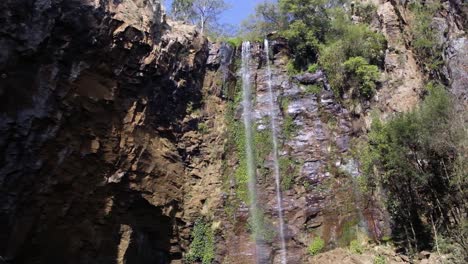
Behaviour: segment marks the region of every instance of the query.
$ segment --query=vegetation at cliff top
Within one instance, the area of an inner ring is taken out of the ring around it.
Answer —
[[[361,153],[362,168],[365,175],[364,184],[368,193],[375,193],[379,186],[384,190],[387,202],[387,208],[393,219],[393,240],[412,254],[423,249],[433,249],[443,253],[448,250],[462,262],[468,258],[468,223],[466,218],[468,177],[468,135],[464,121],[467,117],[465,113],[455,108],[459,104],[439,85],[428,85],[428,94],[421,106],[414,110],[397,116],[385,123],[375,117],[368,138],[368,144]],[[451,247],[442,247],[448,242]]]
[[[382,63],[386,43],[383,35],[372,30],[369,25],[376,14],[376,7],[370,4],[354,4],[351,9],[351,1],[343,0],[279,0],[278,3],[266,2],[259,4],[256,10],[255,18],[251,18],[244,22],[242,34],[246,39],[254,39],[258,36],[264,36],[273,31],[277,32],[278,35],[286,38],[292,51],[292,59],[287,67],[289,74],[293,75],[305,71],[313,72],[321,68],[325,71],[331,86],[336,95],[340,96],[349,91],[354,98],[368,98],[372,96],[380,77],[379,68]],[[352,14],[360,16],[360,23],[353,23]]]
[[[230,7],[224,0],[173,0],[171,7],[171,15],[176,19],[184,21],[191,21],[195,25],[197,25],[203,34],[207,29],[213,31],[219,30],[217,25],[220,14],[224,11]]]

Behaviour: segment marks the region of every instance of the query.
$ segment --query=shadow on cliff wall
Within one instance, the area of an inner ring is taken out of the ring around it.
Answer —
[[[81,5],[79,1],[52,1],[51,6],[38,8],[27,1],[8,0],[1,3],[0,24],[4,25],[0,39],[3,49],[0,62],[0,192],[0,254],[9,263],[167,263],[172,259],[181,259],[181,252],[171,252],[171,241],[176,235],[174,215],[165,215],[162,208],[150,204],[143,196],[143,191],[132,190],[130,179],[123,178],[114,183],[108,181],[118,172],[131,171],[139,157],[135,154],[146,147],[134,143],[135,130],[144,130],[149,137],[164,137],[174,144],[181,129],[179,122],[186,115],[189,102],[199,103],[201,99],[200,87],[203,82],[203,67],[185,68],[177,64],[177,55],[189,47],[178,46],[165,65],[153,65],[141,71],[141,61],[153,48],[140,41],[145,35],[130,27],[115,37],[112,32],[123,23],[115,20],[104,10]],[[157,171],[145,172],[134,173],[133,185],[145,177],[158,178]],[[178,87],[173,78],[183,78],[189,80],[185,85]],[[130,120],[125,120],[132,107],[137,108]],[[145,118],[137,122],[135,113]],[[134,123],[133,128],[126,132],[130,123]]]

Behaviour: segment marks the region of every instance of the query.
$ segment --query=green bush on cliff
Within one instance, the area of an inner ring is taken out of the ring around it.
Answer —
[[[433,1],[425,1],[424,3],[420,1],[411,1],[410,8],[414,15],[414,19],[410,25],[411,32],[413,36],[412,45],[418,58],[422,63],[425,71],[433,75],[437,75],[440,68],[443,64],[442,54],[443,50],[442,46],[438,42],[436,29],[433,29],[432,22],[435,15],[442,5],[439,0]]]
[[[362,18],[362,22],[357,24],[351,20],[351,12],[342,7],[348,0],[329,1],[325,0],[279,0],[277,6],[273,3],[260,4],[257,13],[259,24],[252,28],[266,28],[262,25],[269,22],[275,24],[274,29],[278,31],[277,34],[287,39],[292,52],[292,57],[287,66],[287,72],[291,75],[306,71],[315,72],[319,67],[323,69],[327,75],[332,88],[336,95],[342,95],[346,89],[355,88],[349,86],[345,80],[347,76],[343,64],[349,59],[355,57],[362,57],[371,65],[381,65],[386,46],[385,37],[380,33],[375,32],[370,28],[369,24],[376,15],[376,6],[369,4],[362,4],[358,3],[355,7],[356,14]],[[373,83],[367,81],[364,85],[365,92],[360,95],[370,94]],[[367,69],[373,72],[375,67]],[[260,30],[265,34],[270,33]]]
[[[321,93],[322,89],[321,85],[315,84],[311,84],[313,85],[307,85],[305,89],[305,92],[308,94],[312,94],[317,95]]]
[[[362,90],[361,95],[368,96],[375,87],[375,76],[378,71],[377,65],[382,62],[383,54],[386,45],[385,40],[382,34],[374,32],[365,25],[342,24],[343,22],[336,22],[334,28],[338,36],[332,35],[328,38],[327,44],[322,45],[320,51],[319,63],[323,68],[327,74],[328,79],[333,90],[337,96],[341,95],[348,89]],[[349,76],[362,81],[360,82],[348,83],[347,81]],[[356,58],[362,58],[362,63],[356,65],[359,59]],[[361,66],[350,69],[349,66]],[[358,86],[364,84],[363,88]]]
[[[349,248],[352,253],[357,254],[362,254],[364,252],[364,248],[358,240],[352,240],[350,243]]]
[[[373,261],[373,264],[386,264],[387,262],[385,257],[381,255],[379,255],[375,257]]]
[[[325,245],[325,241],[320,237],[315,237],[317,238],[314,238],[308,248],[308,253],[313,256],[316,255],[322,251]]]
[[[398,115],[384,124],[375,117],[368,138],[368,144],[362,153],[361,161],[366,183],[370,192],[375,192],[378,185],[384,189],[387,202],[387,208],[390,213],[395,224],[393,228],[394,241],[406,246],[407,250],[412,253],[422,249],[431,249],[438,244],[436,237],[447,236],[462,247],[467,248],[468,244],[467,238],[468,230],[462,226],[465,218],[462,212],[466,206],[466,196],[463,191],[468,187],[468,161],[466,153],[468,138],[466,131],[466,113],[457,111],[455,107],[458,103],[443,87],[435,85],[429,85],[428,94],[421,105],[412,111]]]
[[[195,223],[194,228],[191,235],[192,239],[189,250],[184,259],[189,263],[193,263],[200,262],[204,264],[211,264],[214,259],[215,250],[214,239],[214,232],[209,223],[202,219],[198,219]]]
[[[246,145],[245,138],[245,130],[242,122],[234,117],[237,107],[241,100],[241,96],[240,87],[236,87],[236,89],[233,100],[229,102],[225,117],[227,128],[227,143],[225,148],[226,152],[233,156],[229,158],[236,158],[239,164],[234,168],[228,168],[226,171],[228,174],[226,178],[227,182],[235,181],[236,190],[235,193],[238,198],[248,204],[248,197],[247,184],[248,180],[247,165],[245,150]]]
[[[290,157],[288,156],[283,156],[279,158],[279,164],[281,179],[281,186],[282,190],[287,190],[291,189],[294,183],[294,178],[298,176],[299,176],[299,170],[300,166]]]
[[[370,98],[374,93],[378,79],[379,79],[380,73],[377,66],[371,65],[362,57],[353,57],[344,62],[343,65],[346,73],[348,84],[352,87],[356,87],[357,92],[355,92],[356,96],[361,97]]]

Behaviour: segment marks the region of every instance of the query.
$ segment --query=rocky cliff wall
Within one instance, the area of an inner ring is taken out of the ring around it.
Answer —
[[[215,263],[253,263],[254,247],[248,220],[248,206],[236,195],[237,185],[234,175],[240,161],[229,142],[231,122],[241,119],[242,108],[234,103],[240,82],[237,71],[239,52],[220,44],[210,43],[191,26],[167,20],[157,1],[133,0],[106,1],[64,0],[5,0],[0,3],[0,162],[0,255],[9,263],[180,263],[188,251],[195,220],[206,220],[215,233]],[[271,60],[273,81],[276,98],[274,110],[281,148],[279,153],[282,164],[283,190],[289,263],[307,263],[310,259],[306,248],[316,236],[324,238],[328,249],[346,245],[360,232],[367,233],[372,240],[389,232],[385,212],[377,201],[364,201],[355,187],[359,164],[352,152],[353,140],[367,132],[371,111],[378,110],[384,117],[413,108],[420,100],[427,77],[412,49],[409,28],[412,16],[403,1],[373,1],[379,6],[372,26],[384,34],[388,43],[381,86],[372,101],[354,105],[341,104],[321,82],[317,82],[319,89],[298,83],[289,77],[286,70],[289,51],[284,40],[278,39],[272,45],[272,58],[265,58],[262,44],[253,44],[254,59],[250,67],[255,95],[255,128],[268,139],[268,107],[266,61]],[[463,4],[456,1],[444,1],[443,10],[433,19],[440,29],[445,59],[444,78],[455,95],[466,101],[466,17]],[[278,225],[271,151],[266,149],[258,166],[260,200],[269,232],[264,254],[268,263],[279,263]]]
[[[206,59],[208,55],[208,42],[191,26],[166,21],[158,2],[139,0],[113,1],[57,0],[19,1],[0,2],[1,43],[0,62],[0,150],[0,191],[1,211],[0,254],[6,261],[15,263],[165,263],[182,258],[182,249],[187,243],[190,229],[184,217],[184,200],[190,180],[185,171],[190,142],[190,131],[196,130],[197,118],[192,118],[187,113],[200,106]]]

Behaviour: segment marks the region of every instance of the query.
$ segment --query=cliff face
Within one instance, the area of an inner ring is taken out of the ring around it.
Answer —
[[[240,52],[220,44],[210,43],[192,26],[166,20],[159,2],[150,0],[93,1],[89,0],[5,0],[0,3],[0,221],[0,256],[10,263],[181,263],[190,243],[190,233],[197,219],[206,219],[215,231],[215,263],[253,263],[254,248],[249,228],[247,206],[236,199],[236,182],[233,175],[239,163],[229,144],[229,103],[240,83],[235,61]],[[305,263],[309,261],[307,248],[313,238],[319,235],[325,239],[328,248],[348,245],[358,228],[374,239],[390,232],[385,210],[375,201],[364,201],[355,187],[355,177],[360,174],[358,161],[352,154],[352,140],[366,132],[371,111],[377,109],[385,116],[412,109],[420,99],[426,77],[411,48],[409,31],[412,15],[402,1],[375,1],[379,12],[372,25],[384,34],[389,45],[386,53],[382,86],[371,102],[346,108],[326,89],[317,90],[291,80],[286,71],[289,50],[282,39],[272,43],[272,58],[266,58],[263,45],[253,44],[253,59],[250,69],[255,97],[254,113],[255,129],[261,133],[267,132],[269,111],[266,64],[269,59],[272,64],[272,86],[275,92],[274,110],[281,147],[278,155],[283,162],[283,198],[289,263]],[[444,2],[443,10],[434,19],[444,51],[444,79],[457,97],[467,101],[467,50],[465,5],[456,0]],[[277,213],[271,149],[260,158],[258,187],[266,225],[273,233],[264,252],[268,263],[280,263]],[[239,121],[243,109],[235,105],[233,120]]]
[[[196,128],[196,119],[186,117],[190,108],[200,105],[205,63],[208,55],[208,43],[193,27],[165,21],[159,4],[148,1],[3,1],[0,5],[1,28],[0,83],[0,139],[1,159],[0,178],[1,224],[0,255],[17,263],[115,263],[116,259],[121,263],[162,263],[181,258],[181,238],[187,239],[188,235],[182,215],[183,199],[189,176],[185,172],[185,163],[189,150],[183,145],[190,140],[185,135]]]

